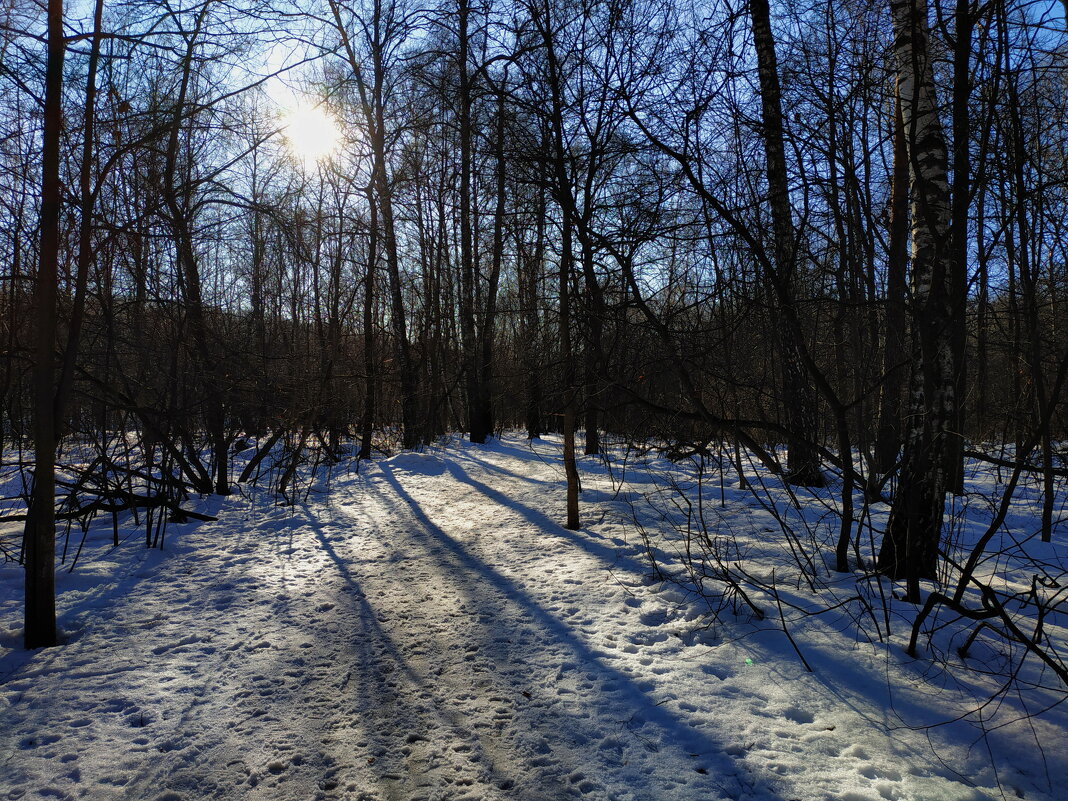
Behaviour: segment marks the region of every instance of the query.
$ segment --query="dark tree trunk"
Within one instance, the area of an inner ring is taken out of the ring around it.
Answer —
[[[595,270],[595,260],[596,250],[591,226],[594,207],[594,184],[600,159],[593,154],[601,152],[598,146],[592,145],[583,186],[583,203],[581,216],[578,220],[578,230],[581,234],[581,263],[585,295],[584,312],[585,331],[584,364],[585,414],[584,426],[586,434],[584,452],[587,456],[601,454],[600,432],[601,420],[601,393],[604,368],[604,327],[606,315],[604,292]],[[596,139],[595,133],[591,138]]]
[[[55,602],[55,456],[56,446],[55,391],[55,357],[60,233],[59,228],[62,197],[60,178],[60,143],[62,124],[62,97],[64,46],[62,0],[49,0],[47,8],[47,53],[45,83],[44,126],[42,140],[42,191],[40,221],[40,258],[34,300],[37,320],[33,370],[35,467],[33,484],[25,531],[25,597],[24,644],[27,649],[55,646],[57,642]]]
[[[787,481],[802,486],[820,486],[824,484],[816,442],[816,396],[804,364],[799,339],[801,332],[794,296],[797,258],[787,176],[781,94],[774,40],[771,28],[768,0],[750,0],[750,11],[757,58],[762,114],[762,137],[765,155],[774,244],[772,274],[766,277],[773,285],[780,318],[778,329],[783,371],[783,398],[789,434]]]
[[[542,337],[539,311],[538,278],[544,258],[545,244],[545,211],[544,192],[540,190],[535,213],[535,239],[533,245],[519,253],[520,265],[519,286],[521,342],[525,395],[525,423],[528,439],[538,439],[544,430],[541,416],[542,390],[539,356],[539,345]]]
[[[947,489],[958,494],[963,492],[964,434],[966,415],[965,407],[967,372],[965,355],[967,335],[968,234],[971,167],[970,152],[970,117],[969,112],[973,19],[970,8],[970,0],[956,0],[953,64],[952,128],[953,136],[953,165],[950,240],[952,251],[949,263],[949,306],[954,374],[955,417],[947,432],[946,455]]]
[[[573,231],[576,217],[574,199],[567,167],[567,152],[564,141],[563,120],[564,116],[563,81],[556,54],[550,4],[547,0],[542,4],[541,33],[546,51],[550,97],[550,123],[553,181],[562,216],[558,290],[559,296],[559,343],[562,361],[562,413],[563,457],[566,481],[566,529],[577,530],[581,527],[578,502],[579,482],[575,446],[577,416],[575,363],[571,330],[570,281],[574,258]]]
[[[226,434],[221,375],[217,371],[216,356],[209,340],[205,318],[200,271],[193,238],[194,212],[189,196],[190,182],[178,177],[178,163],[182,129],[186,113],[189,87],[192,80],[196,51],[204,22],[204,15],[200,15],[194,28],[186,34],[186,46],[182,66],[182,77],[169,132],[162,192],[176,251],[180,285],[184,288],[184,308],[193,342],[202,385],[205,426],[214,455],[214,490],[219,495],[229,495],[228,466],[228,440]]]
[[[481,348],[480,381],[480,391],[477,400],[476,413],[484,430],[491,436],[496,426],[493,409],[495,332],[497,309],[497,298],[504,255],[504,244],[506,201],[505,112],[505,96],[503,92],[498,97],[496,141],[495,146],[495,189],[496,199],[493,220],[493,246],[490,273],[485,295],[485,306],[482,325],[479,334]]]
[[[458,130],[460,145],[459,215],[460,219],[460,268],[461,290],[460,319],[469,438],[472,443],[484,443],[491,432],[482,402],[483,390],[476,321],[477,273],[474,251],[472,217],[472,167],[471,80],[469,72],[469,5],[467,0],[458,0],[458,50],[457,57],[459,77],[458,96]]]
[[[372,180],[381,226],[380,236],[389,283],[390,319],[393,331],[395,358],[399,375],[402,424],[402,448],[413,448],[421,441],[425,427],[419,424],[417,389],[418,383],[412,358],[407,329],[407,319],[393,204],[393,191],[388,172],[388,158],[385,124],[384,92],[385,44],[382,39],[382,8],[376,3],[372,17],[364,23],[370,39],[373,84],[368,87],[361,62],[353,48],[337,1],[329,0],[333,19],[359,94],[372,156]]]
[[[361,444],[357,459],[370,459],[372,454],[372,440],[375,410],[376,374],[374,346],[374,299],[378,236],[377,211],[371,190],[369,186],[367,191],[369,206],[369,229],[367,263],[365,274],[362,316],[363,333],[364,379],[364,396],[360,427],[361,435]]]
[[[376,117],[377,124],[372,137],[376,193],[382,225],[381,233],[389,282],[391,321],[393,330],[394,346],[399,374],[402,423],[402,448],[413,448],[421,442],[422,428],[418,421],[417,402],[417,382],[413,364],[407,330],[407,318],[403,295],[403,286],[400,271],[400,262],[392,200],[392,190],[386,172],[386,158],[384,134],[379,128],[385,123],[380,108]]]
[[[94,195],[92,189],[92,170],[95,135],[96,78],[100,52],[100,37],[103,9],[103,0],[96,0],[94,11],[94,25],[90,48],[86,86],[82,156],[79,179],[79,221],[78,252],[75,285],[75,294],[72,306],[67,341],[64,351],[55,404],[55,412],[57,431],[61,431],[64,426],[64,419],[71,397],[75,367],[84,319],[89,267],[93,257],[92,244],[92,212],[94,204]]]
[[[1016,232],[1014,253],[1018,266],[1021,321],[1020,326],[1023,332],[1022,356],[1027,368],[1025,400],[1029,401],[1030,409],[1020,408],[1021,428],[1031,428],[1040,448],[1043,479],[1043,503],[1040,519],[1041,541],[1051,542],[1056,498],[1053,471],[1053,439],[1051,425],[1053,399],[1049,395],[1044,364],[1043,330],[1040,307],[1043,302],[1039,285],[1042,270],[1038,253],[1042,245],[1036,239],[1034,220],[1043,217],[1042,210],[1034,207],[1042,203],[1041,197],[1028,183],[1028,165],[1027,134],[1021,109],[1018,76],[1013,73],[1007,46],[1005,46],[1005,64],[1007,105],[1009,110],[1011,144],[1008,150],[1015,210],[1013,217]],[[1006,10],[1003,3],[998,6],[999,37],[1008,40],[1008,23]],[[1017,458],[1026,458],[1026,452],[1022,449],[1017,452]],[[1027,416],[1034,422],[1027,426]]]
[[[582,265],[586,298],[586,335],[584,373],[585,395],[585,441],[584,454],[595,455],[601,452],[599,429],[601,422],[600,398],[601,378],[603,370],[603,337],[605,310],[603,292],[594,270],[594,251],[590,237],[585,235],[582,244]],[[592,198],[587,195],[586,202],[587,210],[592,204]]]
[[[906,352],[906,309],[905,305],[908,252],[909,165],[905,131],[902,119],[900,93],[896,91],[893,139],[894,143],[887,262],[885,333],[883,349],[883,379],[878,432],[875,453],[876,470],[884,475],[892,471],[897,462],[901,447],[902,377],[905,373]]]

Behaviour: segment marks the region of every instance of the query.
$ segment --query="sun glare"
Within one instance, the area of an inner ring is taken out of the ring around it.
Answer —
[[[287,114],[284,119],[284,135],[289,148],[297,158],[307,163],[320,161],[332,155],[338,148],[341,137],[335,118],[321,107],[302,106],[295,109]]]

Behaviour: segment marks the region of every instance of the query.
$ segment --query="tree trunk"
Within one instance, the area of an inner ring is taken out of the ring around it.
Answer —
[[[1034,229],[1034,220],[1042,217],[1041,209],[1034,208],[1042,199],[1028,183],[1027,135],[1021,110],[1018,75],[1014,74],[1006,46],[1004,67],[1006,78],[1005,85],[1010,121],[1011,144],[1008,149],[1014,207],[1013,222],[1017,231],[1015,246],[1009,253],[1018,262],[1020,312],[1021,318],[1019,327],[1023,332],[1022,355],[1027,371],[1026,380],[1029,409],[1020,408],[1021,428],[1029,428],[1038,439],[1041,455],[1043,482],[1043,503],[1040,519],[1041,540],[1048,543],[1052,540],[1053,514],[1056,500],[1053,476],[1053,449],[1051,397],[1048,392],[1046,374],[1043,369],[1044,355],[1042,324],[1040,310],[1041,296],[1040,283],[1041,267],[1039,252],[1041,247]],[[999,36],[1007,40],[1009,33],[1004,4],[999,4]],[[1024,450],[1017,450],[1017,458],[1028,458]],[[1026,422],[1028,416],[1033,421],[1029,427]]]
[[[545,246],[545,213],[544,190],[539,192],[535,215],[535,239],[532,246],[522,249],[518,256],[520,273],[518,277],[520,309],[521,352],[524,372],[525,398],[525,424],[529,440],[539,438],[543,430],[541,415],[542,391],[539,358],[539,344],[542,338],[538,302],[538,277],[543,263]]]
[[[103,0],[96,0],[94,11],[94,27],[91,41],[86,82],[85,113],[82,154],[79,179],[79,222],[78,251],[75,286],[75,294],[72,306],[67,341],[64,351],[55,403],[55,414],[57,430],[63,430],[65,416],[72,392],[75,366],[81,338],[87,289],[89,267],[93,257],[92,244],[92,212],[94,204],[94,195],[92,191],[92,169],[95,140],[95,124],[96,80],[100,51],[100,35],[102,24]]]
[[[601,421],[601,396],[604,368],[603,340],[606,315],[604,293],[595,271],[595,259],[596,251],[591,225],[594,207],[594,184],[599,159],[591,152],[583,185],[583,201],[582,212],[577,221],[581,248],[581,264],[584,282],[585,347],[584,351],[585,455],[596,455],[601,453],[600,431]]]
[[[541,32],[546,50],[549,88],[551,95],[551,149],[556,193],[562,216],[558,291],[559,295],[559,336],[562,362],[563,384],[562,424],[563,453],[566,481],[566,529],[577,530],[581,527],[578,507],[579,479],[575,449],[575,431],[577,421],[575,367],[570,318],[570,280],[574,257],[573,230],[575,219],[575,207],[568,170],[563,130],[563,96],[562,77],[556,55],[549,1],[545,1],[542,7]]]
[[[460,227],[460,268],[461,290],[460,320],[469,440],[474,443],[484,443],[489,434],[481,403],[482,381],[475,314],[477,273],[473,243],[472,210],[472,140],[470,75],[468,71],[469,51],[469,5],[467,0],[458,0],[458,51],[457,55],[459,78],[458,95],[458,132],[460,143],[459,216]]]
[[[908,581],[907,597],[919,601],[919,579],[935,579],[947,486],[946,464],[949,434],[956,417],[955,379],[949,289],[952,259],[949,243],[951,209],[947,152],[935,95],[933,68],[928,50],[927,0],[891,0],[894,34],[894,48],[909,162],[912,203],[912,276],[913,370],[910,382],[908,425],[899,484],[877,562],[880,570],[891,578]]]
[[[400,385],[402,424],[402,448],[413,448],[421,442],[422,428],[418,422],[416,389],[417,385],[409,344],[394,213],[392,203],[392,189],[387,174],[383,111],[379,105],[375,116],[376,125],[372,132],[371,141],[374,154],[374,168],[376,192],[382,225],[381,233],[389,282],[391,319]]]
[[[887,263],[886,305],[880,414],[875,454],[875,464],[878,472],[885,475],[893,469],[897,462],[901,447],[901,416],[902,398],[901,383],[906,357],[906,308],[905,304],[908,255],[909,164],[905,130],[902,119],[900,89],[895,94],[894,141]]]
[[[477,405],[477,413],[488,436],[492,435],[496,424],[493,409],[495,333],[497,306],[497,298],[504,256],[504,245],[506,198],[506,175],[507,163],[505,155],[505,95],[502,91],[498,97],[495,166],[496,200],[493,219],[493,251],[491,257],[491,269],[485,297],[485,307],[480,336],[481,352],[480,379],[480,392]]]
[[[418,423],[417,400],[417,379],[414,369],[408,335],[393,204],[393,193],[388,173],[385,127],[384,90],[385,44],[382,40],[382,11],[380,3],[376,2],[372,18],[364,26],[371,38],[373,85],[368,88],[360,61],[352,45],[336,0],[329,0],[336,29],[341,40],[347,60],[357,86],[372,154],[372,181],[381,222],[381,243],[384,253],[390,293],[390,314],[393,331],[395,357],[399,374],[402,423],[402,448],[413,448],[422,440],[423,427]]]
[[[363,329],[364,389],[363,407],[360,426],[361,434],[361,444],[357,459],[370,459],[372,454],[372,440],[375,410],[376,375],[374,347],[374,301],[375,275],[377,258],[378,230],[377,213],[371,189],[369,186],[367,192],[369,207],[369,233],[362,316]]]
[[[802,486],[820,486],[824,484],[816,442],[816,396],[806,371],[799,348],[800,326],[794,299],[794,281],[797,270],[796,250],[787,176],[780,86],[774,40],[771,29],[768,0],[750,0],[750,11],[757,58],[762,114],[762,137],[765,153],[774,245],[774,263],[768,279],[773,285],[780,317],[778,328],[783,374],[783,398],[789,431],[787,481]]]
[[[195,206],[190,199],[191,181],[179,179],[177,172],[182,129],[197,47],[205,22],[206,9],[198,15],[195,27],[187,33],[186,47],[182,64],[182,77],[169,132],[162,193],[167,210],[176,253],[180,285],[184,290],[184,305],[202,382],[205,427],[214,453],[214,488],[217,495],[229,495],[228,466],[228,442],[225,429],[225,415],[221,378],[216,368],[216,356],[209,342],[205,318],[200,271],[193,238]]]
[[[40,259],[34,300],[37,318],[34,368],[33,372],[35,464],[34,478],[25,531],[25,597],[24,644],[27,649],[55,646],[57,642],[55,603],[55,464],[56,436],[54,364],[57,320],[58,271],[62,193],[60,178],[60,141],[62,129],[62,97],[64,46],[62,0],[49,0],[47,8],[47,53],[45,83],[44,123],[42,142],[42,191],[40,221]]]
[[[947,434],[946,456],[947,490],[959,494],[963,492],[964,429],[966,420],[965,400],[967,375],[965,354],[967,337],[968,234],[970,182],[970,117],[969,112],[973,19],[970,9],[970,0],[956,0],[953,65],[952,129],[954,146],[950,235],[951,253],[949,263],[949,305],[954,376],[955,416]]]

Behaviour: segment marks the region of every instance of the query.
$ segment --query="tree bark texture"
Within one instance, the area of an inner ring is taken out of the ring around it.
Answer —
[[[906,290],[908,259],[909,217],[909,167],[906,134],[902,119],[900,91],[895,92],[894,141],[891,187],[887,271],[885,325],[883,351],[883,380],[875,458],[876,471],[884,475],[894,469],[900,453],[902,440],[902,378],[905,374],[906,349]]]
[[[947,490],[958,494],[963,492],[964,466],[964,433],[966,414],[965,404],[967,373],[966,367],[968,258],[968,242],[971,172],[970,129],[971,63],[974,20],[970,7],[970,0],[956,0],[953,64],[952,126],[953,146],[953,164],[950,236],[952,252],[950,257],[948,288],[954,373],[955,417],[948,431],[946,454]]]
[[[783,378],[783,400],[789,433],[788,445],[787,481],[802,486],[822,486],[824,482],[816,446],[816,396],[806,371],[799,348],[800,329],[794,295],[797,259],[787,177],[781,92],[768,0],[750,0],[750,10],[759,77],[762,115],[762,138],[764,147],[773,233],[774,256],[772,274],[767,277],[774,286]]]
[[[951,207],[947,151],[935,93],[933,70],[928,47],[927,0],[891,0],[895,56],[909,163],[912,206],[912,272],[911,276],[912,368],[903,459],[896,493],[878,559],[879,569],[893,579],[906,579],[910,600],[919,600],[919,579],[935,579],[948,478],[946,467],[950,432],[957,415],[950,300],[952,253],[949,246]]]
[[[55,463],[56,441],[55,396],[55,353],[57,320],[58,268],[62,190],[60,179],[60,151],[64,49],[62,0],[49,0],[47,8],[47,50],[42,148],[42,193],[40,219],[40,257],[35,295],[36,323],[33,376],[35,468],[31,499],[25,530],[25,594],[24,645],[28,649],[57,645],[55,602]]]
[[[571,329],[570,279],[574,260],[573,234],[575,219],[575,204],[567,168],[567,153],[564,140],[562,79],[555,49],[549,2],[544,2],[542,9],[542,35],[546,50],[549,88],[551,93],[550,119],[553,174],[558,203],[562,214],[559,274],[559,337],[561,352],[563,379],[562,430],[563,440],[563,457],[566,481],[566,529],[577,530],[581,527],[578,502],[579,484],[575,445],[577,417],[575,361]]]

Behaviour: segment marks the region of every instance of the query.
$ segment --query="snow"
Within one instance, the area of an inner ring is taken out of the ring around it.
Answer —
[[[652,459],[609,470],[594,457],[583,458],[582,531],[562,528],[564,491],[559,441],[507,437],[484,447],[457,442],[354,467],[339,466],[296,506],[277,506],[259,490],[200,501],[196,509],[220,517],[218,522],[170,527],[164,550],[146,550],[139,531],[113,550],[110,524],[92,528],[76,571],[57,573],[63,647],[27,652],[20,650],[22,573],[14,563],[0,567],[0,799],[271,799],[432,800],[683,799],[961,801],[1006,797],[1064,801],[1068,767],[1062,751],[1068,724],[1063,704],[1038,718],[1011,723],[1026,702],[1005,696],[998,705],[1004,724],[981,737],[973,718],[944,723],[959,713],[960,698],[979,697],[998,680],[903,656],[900,624],[888,644],[872,642],[846,613],[808,618],[787,610],[797,651],[785,635],[773,600],[764,621],[725,610],[714,623],[707,603],[681,583],[655,577],[645,553],[679,566],[670,491],[663,489],[672,465]],[[780,534],[767,532],[770,512],[745,492],[726,487],[718,516],[740,539],[754,569],[771,569],[753,556],[785,551]],[[804,609],[811,592],[785,581],[777,584],[786,610]],[[823,531],[826,509],[815,503],[796,514],[812,537]],[[830,575],[820,593],[856,593]],[[1037,689],[1037,701],[1056,703],[1056,689]],[[1064,560],[1055,542],[1046,558]]]

